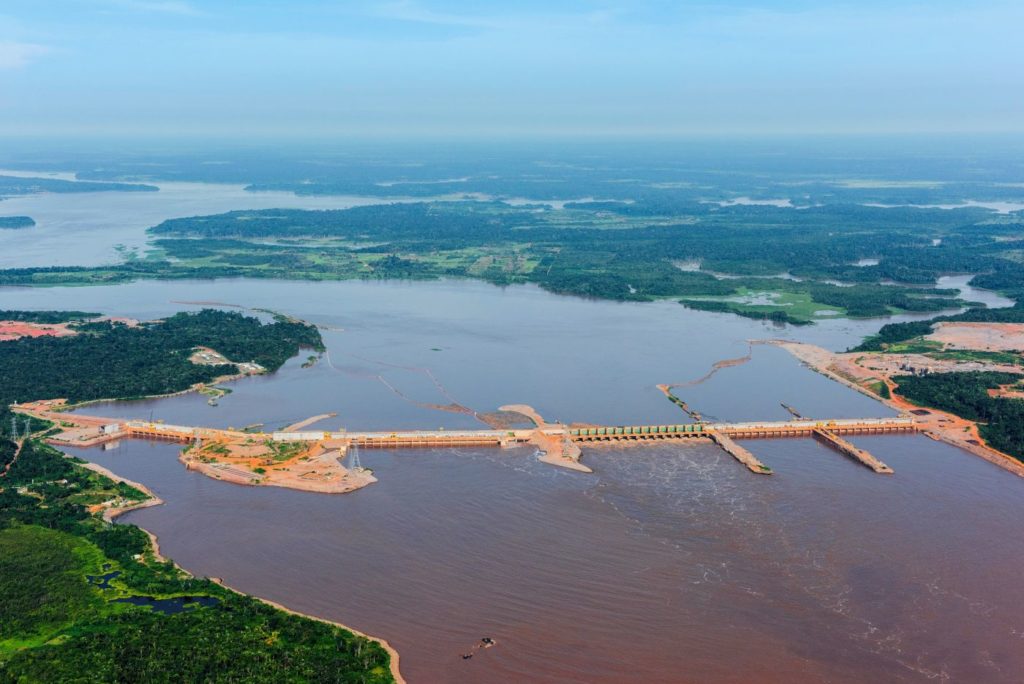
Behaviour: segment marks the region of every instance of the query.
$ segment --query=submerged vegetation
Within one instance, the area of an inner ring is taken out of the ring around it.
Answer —
[[[1024,219],[1015,215],[996,222],[984,209],[955,210],[847,205],[809,206],[801,209],[756,205],[720,205],[691,201],[670,201],[661,195],[631,202],[582,202],[555,209],[538,205],[514,206],[494,201],[441,201],[377,205],[341,210],[259,210],[169,220],[151,229],[155,247],[148,255],[115,266],[8,269],[0,272],[0,283],[25,285],[122,282],[142,278],[195,278],[240,277],[324,280],[351,279],[473,277],[497,284],[534,283],[555,293],[633,301],[674,298],[691,307],[801,324],[822,316],[882,316],[900,312],[937,312],[962,306],[956,291],[935,289],[936,277],[951,272],[978,274],[973,282],[1020,298],[1024,293],[1024,265],[1012,257],[1024,242],[1013,237],[1024,228]],[[772,295],[766,302],[753,304],[743,301],[751,292]]]
[[[107,523],[97,512],[107,504],[121,506],[146,500],[146,494],[89,470],[38,441],[26,441],[17,461],[0,481],[0,651],[0,682],[70,681],[230,681],[263,682],[300,681],[367,683],[392,682],[388,654],[379,644],[332,625],[289,614],[204,579],[193,578],[155,555],[149,537],[139,527]],[[0,455],[16,449],[13,441],[1,440]],[[154,608],[164,604],[171,606],[163,612]]]

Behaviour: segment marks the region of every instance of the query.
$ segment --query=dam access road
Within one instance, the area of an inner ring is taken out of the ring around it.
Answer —
[[[64,430],[48,438],[53,445],[71,447],[95,446],[127,438],[166,440],[187,444],[180,457],[187,467],[216,478],[242,484],[264,484],[331,493],[349,492],[377,481],[358,461],[358,448],[423,448],[536,446],[543,462],[585,472],[592,471],[580,461],[582,443],[590,446],[603,444],[634,445],[671,440],[711,440],[755,474],[772,474],[772,470],[734,440],[741,439],[812,437],[880,474],[893,474],[893,470],[874,456],[838,436],[914,432],[920,429],[912,416],[869,418],[718,423],[692,423],[668,425],[582,426],[544,423],[541,418],[534,428],[475,430],[339,431],[286,430],[269,433],[166,424],[162,422],[120,419],[58,412],[50,402],[16,406],[17,412],[56,422]],[[341,465],[348,455],[348,467]]]

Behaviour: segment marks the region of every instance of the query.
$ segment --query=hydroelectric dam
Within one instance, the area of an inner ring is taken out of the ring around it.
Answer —
[[[509,447],[532,444],[544,449],[555,465],[579,464],[580,446],[611,444],[626,446],[668,441],[711,440],[756,474],[772,474],[771,468],[763,464],[735,440],[775,438],[814,438],[880,474],[891,474],[893,470],[866,451],[855,446],[840,436],[915,432],[919,429],[912,417],[833,419],[803,419],[725,423],[702,423],[601,426],[569,426],[545,423],[533,428],[468,430],[320,431],[315,430],[259,432],[166,424],[158,421],[125,420],[38,410],[25,406],[20,412],[79,426],[89,431],[75,435],[71,432],[49,438],[55,445],[90,446],[125,438],[169,440],[189,444],[237,442],[243,440],[340,444],[345,451],[350,447],[391,449],[402,448]]]

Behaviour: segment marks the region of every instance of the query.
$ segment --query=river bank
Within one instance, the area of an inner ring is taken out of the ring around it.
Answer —
[[[389,669],[396,684],[407,684],[400,670],[400,657],[398,651],[385,639],[370,635],[341,623],[294,610],[274,601],[240,591],[218,578],[208,578],[226,589],[243,596],[250,596],[277,610],[308,619],[328,624],[379,644],[389,655]],[[77,464],[105,476],[117,483],[123,483],[145,493],[148,498],[144,500],[105,508],[102,515],[103,519],[112,524],[117,518],[127,513],[164,504],[164,501],[145,485],[120,476],[104,466],[91,462]],[[140,527],[146,533],[150,540],[153,557],[162,562],[174,562],[162,554],[157,535],[151,531]],[[189,576],[194,576],[188,569],[174,563],[175,567]]]
[[[219,577],[247,593],[384,636],[401,652],[404,676],[425,682],[678,682],[680,671],[710,684],[729,684],[741,677],[761,681],[1012,681],[1024,658],[1015,644],[1023,591],[1012,580],[1024,554],[1013,533],[1023,505],[1020,479],[948,445],[913,434],[854,438],[897,470],[896,478],[881,478],[811,439],[763,440],[745,445],[779,475],[757,478],[709,442],[654,442],[641,449],[582,445],[592,477],[539,463],[534,448],[361,449],[360,457],[381,482],[352,496],[320,496],[278,487],[236,487],[180,467],[180,445],[127,439],[116,450],[68,450],[155,488],[167,503],[129,513],[127,520],[158,533],[163,551],[200,576]],[[472,416],[426,409],[401,399],[376,379],[379,374],[421,405],[450,402],[420,369],[428,368],[460,404],[484,411],[523,400],[552,422],[604,425],[675,424],[687,419],[655,385],[704,376],[717,360],[744,356],[749,338],[787,337],[844,350],[877,329],[878,322],[836,321],[796,330],[664,303],[622,304],[558,297],[528,286],[497,288],[467,282],[318,284],[234,280],[216,283],[220,300],[295,312],[320,326],[334,362],[303,369],[300,356],[273,374],[239,380],[217,409],[197,395],[105,405],[106,415],[224,428],[262,422],[268,432],[329,411],[349,430],[479,430]],[[891,412],[876,401],[807,369],[783,349],[756,346],[752,359],[685,390],[684,399],[714,421],[790,420],[780,401],[811,415],[854,417]],[[199,281],[7,292],[12,307],[75,308],[86,298],[102,311],[150,319],[171,314],[183,302],[210,298],[210,284]],[[500,644],[465,661],[461,656],[484,635]],[[622,634],[631,634],[629,658],[622,658]]]
[[[765,340],[758,343],[775,345],[783,348],[810,368],[841,384],[864,394],[902,413],[913,415],[914,420],[929,437],[962,449],[1020,477],[1024,477],[1024,464],[1015,458],[989,446],[979,433],[977,424],[950,413],[932,408],[925,409],[912,403],[892,392],[894,385],[887,374],[866,367],[856,360],[872,355],[868,353],[836,353],[811,344],[779,340]],[[880,396],[864,385],[881,381],[890,391],[890,397]]]

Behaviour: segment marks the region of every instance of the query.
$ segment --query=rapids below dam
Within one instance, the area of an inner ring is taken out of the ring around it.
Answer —
[[[583,459],[596,473],[569,472],[537,462],[534,449],[364,450],[360,457],[381,481],[350,495],[330,495],[230,485],[182,468],[173,444],[123,441],[117,449],[66,450],[148,486],[167,503],[122,517],[157,534],[164,553],[195,574],[219,577],[231,586],[390,640],[401,654],[402,671],[411,682],[566,682],[1019,681],[1024,668],[1024,589],[1018,578],[1024,551],[1017,525],[1024,516],[1024,481],[987,462],[921,435],[852,438],[897,471],[884,479],[808,438],[744,442],[776,474],[756,478],[713,444],[661,443],[636,447],[584,447]],[[634,304],[561,297],[527,286],[500,288],[470,281],[313,283],[226,280],[134,283],[119,286],[0,290],[0,308],[76,309],[149,319],[203,306],[203,301],[283,311],[321,325],[329,353],[308,368],[304,352],[275,374],[239,380],[214,408],[200,395],[89,406],[86,413],[225,427],[262,423],[270,430],[313,414],[337,412],[322,429],[484,427],[470,414],[436,409],[453,403],[483,413],[509,403],[530,403],[547,419],[618,424],[685,422],[685,416],[654,387],[700,379],[721,360],[752,356],[677,392],[709,420],[788,419],[782,401],[811,417],[891,416],[888,408],[805,368],[781,349],[747,342],[776,336],[843,350],[879,327],[880,321],[829,320],[807,328],[777,327],[728,315],[691,311],[673,302]],[[498,643],[463,659],[484,636]]]

